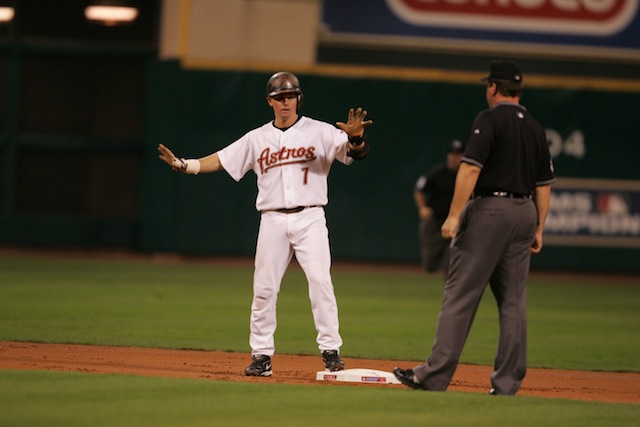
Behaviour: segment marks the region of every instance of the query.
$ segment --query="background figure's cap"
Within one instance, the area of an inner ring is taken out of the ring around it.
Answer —
[[[449,145],[447,149],[448,154],[449,153],[455,153],[460,154],[464,153],[465,149],[464,145],[461,141],[457,140],[453,140]]]
[[[480,81],[485,82],[489,80],[504,80],[516,82],[522,83],[523,77],[521,72],[518,66],[514,62],[510,61],[492,61],[489,75],[481,78]]]

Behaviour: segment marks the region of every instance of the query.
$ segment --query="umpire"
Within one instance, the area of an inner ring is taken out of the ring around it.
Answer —
[[[414,199],[420,220],[418,228],[418,234],[420,243],[421,265],[429,274],[441,269],[446,277],[449,265],[449,239],[442,236],[441,228],[448,215],[454,191],[456,176],[464,150],[464,144],[458,140],[454,140],[449,145],[447,149],[446,163],[438,164],[419,177],[414,187]]]
[[[410,369],[395,368],[394,373],[403,384],[416,389],[445,391],[453,376],[485,288],[488,282],[498,304],[500,323],[500,337],[491,380],[491,394],[513,395],[517,392],[526,373],[527,332],[526,327],[526,286],[531,254],[541,251],[543,229],[549,206],[551,184],[555,178],[544,129],[520,103],[523,90],[523,77],[517,65],[510,61],[493,61],[488,76],[481,79],[486,85],[486,99],[490,108],[478,114],[473,125],[457,176],[455,190],[449,214],[441,229],[443,237],[452,238],[450,267],[444,289],[443,300],[431,354],[425,363]]]

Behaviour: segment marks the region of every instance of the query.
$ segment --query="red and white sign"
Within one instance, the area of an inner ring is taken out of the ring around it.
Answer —
[[[626,28],[637,13],[639,0],[386,0],[389,7],[401,20],[414,25],[486,30],[495,31],[506,31],[603,36],[610,36]]]

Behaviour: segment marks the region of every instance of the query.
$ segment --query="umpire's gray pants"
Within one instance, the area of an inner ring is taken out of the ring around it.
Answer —
[[[532,200],[488,197],[470,200],[462,213],[459,229],[451,244],[451,263],[444,289],[443,300],[431,354],[425,363],[414,368],[414,375],[430,390],[446,391],[456,369],[485,287],[489,283],[498,305],[500,322],[500,337],[491,382],[498,394],[516,394],[525,375],[527,346],[526,331],[526,283],[530,262],[530,249],[534,239],[537,220],[537,210]]]

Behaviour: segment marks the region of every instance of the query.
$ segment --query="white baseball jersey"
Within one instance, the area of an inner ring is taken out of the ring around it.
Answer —
[[[218,152],[220,162],[229,175],[237,182],[252,168],[257,177],[258,194],[256,201],[256,210],[261,211],[302,206],[326,205],[328,201],[327,190],[327,177],[333,161],[337,160],[347,165],[352,163],[353,159],[347,156],[348,146],[348,135],[343,131],[328,123],[302,116],[294,125],[284,131],[277,128],[270,122],[247,133],[239,139]]]

